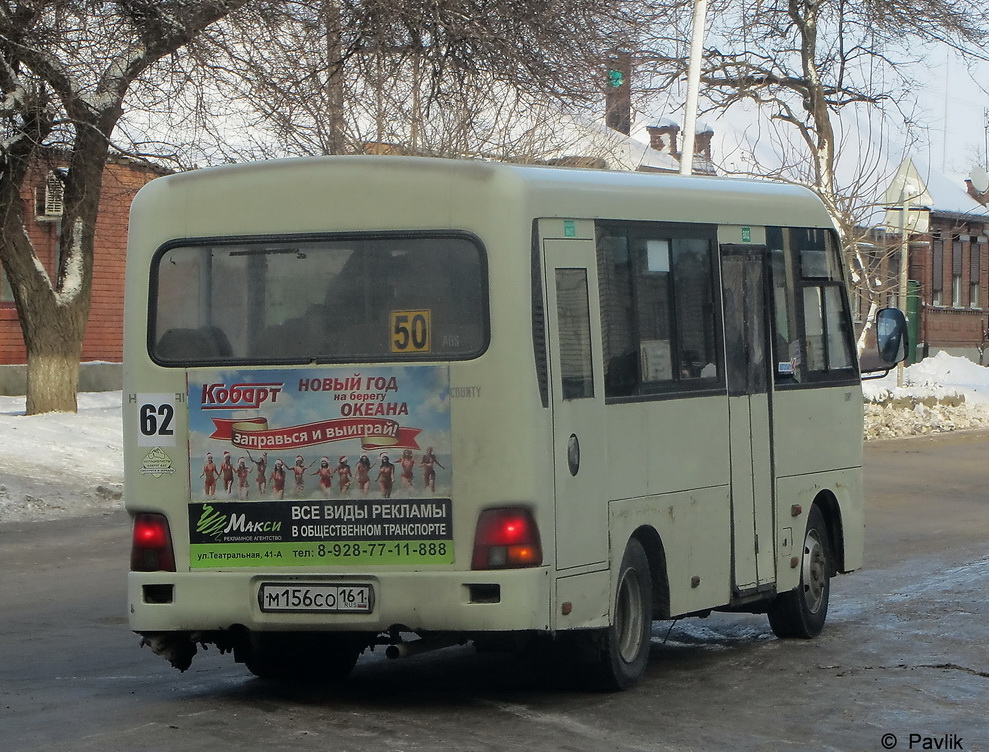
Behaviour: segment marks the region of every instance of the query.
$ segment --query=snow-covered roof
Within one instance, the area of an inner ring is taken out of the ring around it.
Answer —
[[[653,128],[672,128],[681,129],[681,125],[679,121],[666,117],[661,117],[642,120],[635,123],[635,128],[632,132],[640,132],[644,129]],[[698,120],[695,124],[695,134],[714,133],[714,128],[710,123]]]
[[[556,133],[557,138],[564,136],[565,147],[549,156],[557,158],[578,156],[599,158],[605,161],[609,169],[634,171],[644,168],[672,171],[679,171],[679,161],[669,154],[657,151],[641,140],[627,136],[607,126],[603,123],[574,118],[561,120]]]
[[[989,221],[989,207],[981,204],[967,192],[963,179],[956,177],[950,177],[920,160],[909,160],[915,169],[912,173],[914,179],[921,181],[920,191],[923,195],[913,203],[921,204],[929,208],[935,217],[939,214],[957,217],[969,217],[977,221]],[[899,172],[891,182],[885,200],[891,203],[896,203],[897,199],[890,196],[890,191],[895,192],[898,182],[903,178]]]
[[[668,117],[660,117],[658,118],[647,119],[637,124],[640,128],[648,128],[652,127],[659,128],[680,128],[680,124],[679,122]]]
[[[989,207],[982,205],[967,193],[966,186],[959,179],[949,178],[937,170],[928,166],[926,169],[918,165],[918,169],[924,178],[933,201],[931,208],[933,213],[946,213],[962,215],[969,215],[982,221],[989,221]]]

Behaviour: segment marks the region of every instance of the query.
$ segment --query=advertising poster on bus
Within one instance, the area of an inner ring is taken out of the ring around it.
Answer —
[[[279,370],[225,369],[190,375],[188,391],[189,414],[191,566],[200,567],[442,563],[453,562],[451,493],[454,461],[451,453],[448,368],[439,365],[336,369],[332,368]]]

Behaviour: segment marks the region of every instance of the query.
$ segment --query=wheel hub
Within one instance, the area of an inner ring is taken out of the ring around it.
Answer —
[[[802,566],[802,576],[804,597],[808,610],[812,613],[817,613],[821,606],[825,596],[828,579],[827,564],[824,547],[816,530],[809,530],[805,539]]]
[[[643,596],[640,582],[633,572],[626,571],[622,579],[619,590],[615,627],[618,638],[618,652],[624,662],[631,663],[638,657],[641,646],[642,631],[645,627],[643,616]]]

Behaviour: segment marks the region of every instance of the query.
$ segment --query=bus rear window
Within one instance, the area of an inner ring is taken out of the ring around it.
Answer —
[[[191,365],[207,363],[281,363],[451,359],[469,359],[484,350],[487,340],[485,265],[479,242],[467,236],[379,236],[347,238],[228,241],[170,247],[157,255],[152,282],[150,348],[154,360],[165,365]]]

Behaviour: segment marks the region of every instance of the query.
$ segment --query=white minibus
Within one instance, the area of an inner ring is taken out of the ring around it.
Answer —
[[[154,179],[133,203],[127,260],[124,405],[126,504],[134,523],[128,593],[130,625],[153,650],[184,671],[201,644],[215,644],[260,677],[341,678],[365,649],[383,645],[390,656],[472,640],[479,648],[525,648],[566,661],[591,686],[618,690],[636,682],[646,667],[653,621],[725,611],[765,613],[779,637],[813,638],[825,624],[832,576],[859,568],[863,559],[862,396],[841,256],[830,216],[810,190],[768,182],[511,165],[478,161],[363,156],[296,159],[214,168]],[[885,338],[901,336],[886,320]]]

